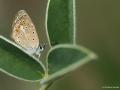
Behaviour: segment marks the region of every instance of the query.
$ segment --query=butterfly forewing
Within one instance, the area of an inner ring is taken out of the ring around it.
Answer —
[[[21,10],[16,14],[15,19],[12,26],[13,31],[12,32],[12,37],[15,41],[16,43],[20,45],[27,50],[33,50],[30,52],[34,53],[35,51],[39,46],[39,39],[34,25],[31,19],[25,10]]]

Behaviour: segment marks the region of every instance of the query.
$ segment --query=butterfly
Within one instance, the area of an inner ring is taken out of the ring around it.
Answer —
[[[37,34],[36,29],[30,17],[25,10],[21,10],[19,11],[18,11],[13,22],[12,27],[12,35],[11,35],[14,41],[22,47],[31,55],[36,55],[40,57],[41,52],[44,50],[44,47],[40,46],[39,43],[39,39]]]

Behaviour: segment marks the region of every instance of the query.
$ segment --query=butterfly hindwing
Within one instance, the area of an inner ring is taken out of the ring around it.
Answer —
[[[25,10],[20,10],[16,15],[15,19],[12,26],[13,31],[12,32],[12,37],[15,41],[16,43],[20,45],[24,48],[28,50],[30,49],[34,49],[34,50],[38,48],[39,46],[39,39],[34,25],[31,19]],[[34,54],[34,51],[33,52]]]

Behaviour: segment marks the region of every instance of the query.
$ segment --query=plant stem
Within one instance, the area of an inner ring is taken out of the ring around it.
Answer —
[[[48,86],[48,84],[44,84],[46,85],[42,85],[39,90],[47,90]]]
[[[49,83],[42,85],[41,86],[39,90],[46,90],[54,83],[52,82],[50,83]]]

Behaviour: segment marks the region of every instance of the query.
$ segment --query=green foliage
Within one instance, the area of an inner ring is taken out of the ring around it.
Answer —
[[[49,51],[48,49],[48,54],[46,60],[47,67],[40,61],[36,58],[34,56],[30,56],[27,52],[13,42],[9,40],[2,36],[0,36],[0,70],[10,75],[19,79],[31,81],[38,81],[38,79],[41,83],[42,84],[52,81],[65,74],[76,69],[80,66],[95,58],[96,58],[95,54],[92,52],[81,46],[76,46],[78,45],[73,44],[75,36],[75,23],[74,9],[75,11],[73,4],[74,6],[74,0],[52,0],[48,2],[48,6],[46,16],[46,24],[48,37],[47,37],[49,42],[53,45],[52,46]],[[55,45],[54,47],[53,43],[57,43],[56,47]]]
[[[46,79],[41,81],[41,83],[45,83],[55,79],[62,76],[67,73],[72,71],[85,64],[92,59],[94,59],[96,56],[90,51],[81,46],[66,44],[60,44],[62,45],[57,45],[49,51],[48,60],[47,58],[48,62],[47,60],[48,64],[48,73],[49,77]]]
[[[25,53],[25,51],[23,51],[20,47],[16,45],[12,42],[5,38],[1,36],[0,37],[0,67],[3,72],[10,73],[8,74],[13,76],[14,75],[16,77],[27,80],[39,80],[44,76],[44,72],[43,65],[39,64],[41,63],[37,61],[37,59],[30,56]]]
[[[47,5],[49,5],[48,10],[47,25],[48,31],[50,38],[51,44],[58,44],[69,43],[73,43],[74,36],[73,31],[74,33],[74,24],[73,9],[73,0],[51,0],[49,4]]]

